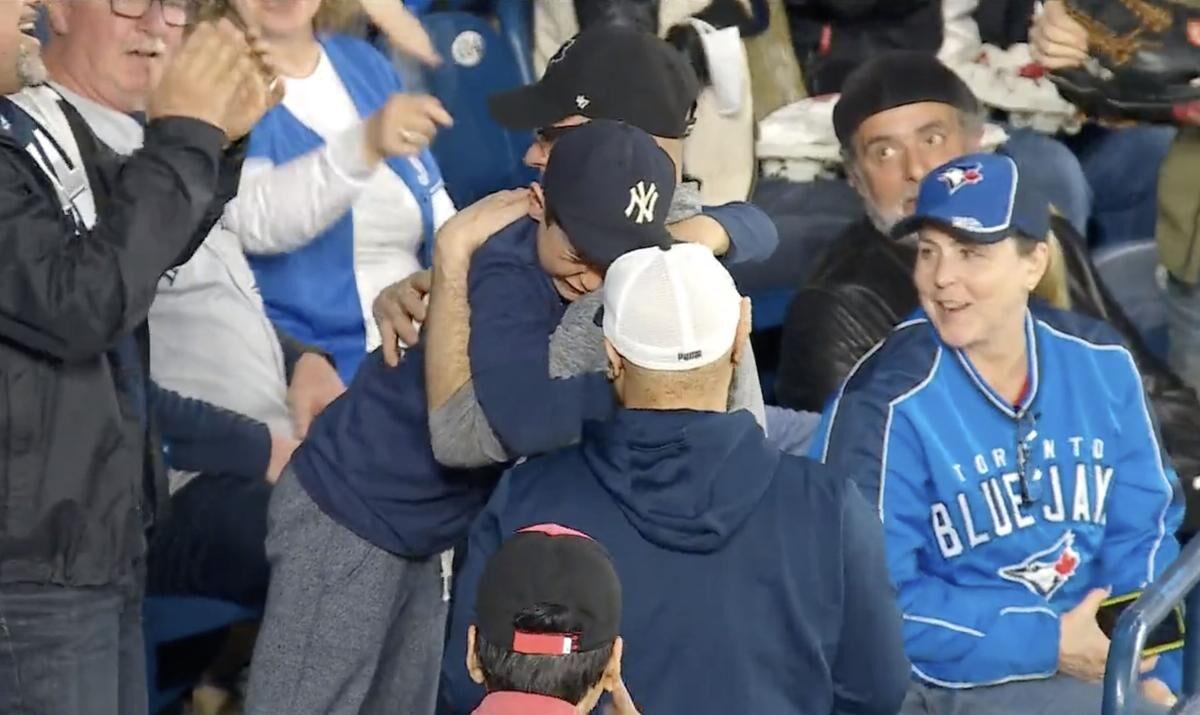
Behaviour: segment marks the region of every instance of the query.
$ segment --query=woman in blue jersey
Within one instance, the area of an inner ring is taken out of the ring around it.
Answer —
[[[452,121],[435,98],[404,94],[401,80],[387,59],[366,42],[335,31],[353,26],[361,10],[358,0],[209,0],[211,11],[224,11],[229,3],[268,40],[285,83],[285,99],[252,130],[238,198],[229,203],[223,222],[240,238],[250,258],[268,313],[275,324],[302,341],[320,346],[334,356],[342,381],[349,383],[365,353],[379,346],[378,332],[370,313],[378,291],[420,269],[423,247],[455,211],[428,146],[437,129]]]
[[[878,508],[884,527],[889,567],[904,619],[905,646],[915,680],[902,713],[963,713],[1089,715],[1099,714],[1108,641],[1095,623],[1095,611],[1107,593],[1135,592],[1157,577],[1179,552],[1174,534],[1183,513],[1175,494],[1176,475],[1168,465],[1131,356],[1108,325],[1051,308],[1030,296],[1050,269],[1049,204],[1005,156],[976,153],[936,168],[921,184],[914,217],[898,225],[896,235],[919,245],[913,278],[922,305],[857,365],[824,416],[816,454],[849,473]],[[1163,712],[1180,677],[1178,653],[1147,663],[1138,713]]]

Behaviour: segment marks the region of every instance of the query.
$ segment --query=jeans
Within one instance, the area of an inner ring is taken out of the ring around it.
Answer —
[[[1077,155],[1090,188],[1092,212],[1087,234],[1090,247],[1096,248],[1155,235],[1159,172],[1176,132],[1174,127],[1148,125],[1114,129],[1088,123],[1078,135],[1062,137],[1062,141]]]
[[[115,586],[77,589],[43,585],[16,585],[0,587],[0,715],[146,715],[148,709],[145,656],[142,629],[140,579],[130,577],[130,583]]]
[[[1173,277],[1169,279],[1166,297],[1169,341],[1168,360],[1170,367],[1192,388],[1200,392],[1200,287],[1180,282]]]
[[[156,532],[150,546],[147,592],[152,595],[200,596],[230,601],[258,609],[265,603],[269,580],[269,567],[266,557],[267,509],[272,490],[268,482],[235,476],[203,474],[193,479],[172,495],[169,516]]]
[[[1014,682],[1002,685],[956,690],[931,687],[915,682],[910,687],[899,715],[1100,715],[1103,692],[1103,684],[1086,682],[1064,675],[1057,675],[1046,679]],[[1132,711],[1136,715],[1167,715],[1168,709],[1137,698]]]

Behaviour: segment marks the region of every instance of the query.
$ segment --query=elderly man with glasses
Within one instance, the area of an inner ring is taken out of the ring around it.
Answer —
[[[151,348],[149,368],[155,384],[194,399],[181,401],[170,392],[153,390],[151,402],[168,449],[170,516],[156,526],[148,557],[147,592],[152,595],[204,596],[260,608],[265,600],[269,570],[264,549],[267,505],[274,483],[298,443],[297,423],[306,422],[344,389],[327,355],[276,330],[265,312],[255,279],[236,235],[217,225],[189,260],[161,278],[149,316]],[[23,93],[58,99],[74,110],[103,145],[127,156],[142,146],[146,130],[139,118],[166,65],[179,49],[196,10],[194,0],[53,0],[48,7],[50,38],[44,52],[51,86]],[[214,431],[220,438],[220,455],[210,449]],[[88,167],[94,159],[84,150],[81,161]],[[93,184],[84,188],[98,194],[103,190]],[[224,409],[204,408],[199,399]]]
[[[60,37],[64,41],[52,42],[45,52],[46,64],[55,81],[125,113],[143,112],[152,87],[157,84],[172,50],[179,48],[195,7],[194,0],[55,0],[48,5],[52,37]]]

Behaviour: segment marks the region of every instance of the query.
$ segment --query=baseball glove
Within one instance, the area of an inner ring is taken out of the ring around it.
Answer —
[[[1179,108],[1200,100],[1200,0],[1064,0],[1069,14],[1088,30],[1091,59],[1084,67],[1049,74],[1065,98],[1093,116],[1157,122],[1171,122]]]

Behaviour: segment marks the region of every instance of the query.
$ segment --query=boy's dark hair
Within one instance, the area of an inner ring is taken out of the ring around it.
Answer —
[[[490,643],[477,630],[476,637],[476,652],[488,692],[510,691],[530,693],[556,698],[574,704],[581,702],[589,691],[601,681],[613,651],[613,642],[592,650],[561,655],[531,655],[514,652],[508,648]],[[582,621],[565,606],[543,603],[524,609],[515,616],[513,624],[516,629],[529,633],[573,633],[582,630]]]

